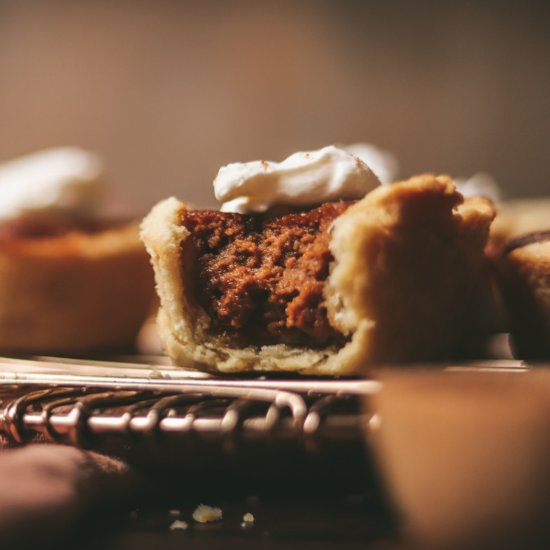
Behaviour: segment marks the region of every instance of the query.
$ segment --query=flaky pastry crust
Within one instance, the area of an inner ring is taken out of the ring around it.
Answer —
[[[339,348],[314,349],[284,345],[233,347],[209,331],[210,319],[194,298],[194,283],[191,273],[194,260],[194,247],[189,231],[180,224],[181,214],[188,206],[174,198],[164,200],[155,206],[142,224],[142,238],[151,257],[161,304],[158,320],[159,331],[167,352],[177,365],[221,372],[256,371],[283,371],[319,375],[351,375],[361,373],[373,365],[448,358],[466,334],[464,328],[483,260],[483,252],[494,211],[490,201],[482,198],[463,199],[448,176],[425,175],[374,190],[334,220],[330,248],[334,259],[325,290],[329,323],[347,337],[347,343]]]

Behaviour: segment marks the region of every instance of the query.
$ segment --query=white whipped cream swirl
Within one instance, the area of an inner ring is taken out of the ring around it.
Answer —
[[[312,206],[339,199],[358,199],[380,185],[380,181],[373,171],[359,158],[335,146],[328,146],[316,151],[302,152],[295,153],[279,163],[271,161],[255,161],[244,163],[233,163],[222,167],[214,181],[214,190],[216,198],[222,203],[221,210],[227,212],[248,213],[263,212],[276,205],[303,206]]]
[[[100,160],[94,153],[71,147],[44,150],[0,164],[0,220],[11,220],[29,216],[39,216],[60,215],[74,217],[85,217],[96,211],[100,198],[99,181],[102,176],[103,168]]]
[[[382,184],[389,184],[395,182],[399,175],[399,164],[396,156],[389,151],[380,148],[372,144],[361,142],[342,146],[344,150],[361,159],[370,167],[380,180]]]

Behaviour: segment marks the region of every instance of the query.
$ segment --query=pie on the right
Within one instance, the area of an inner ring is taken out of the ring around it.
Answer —
[[[523,234],[509,240],[497,250],[491,251],[501,295],[507,316],[507,322],[512,335],[516,355],[522,359],[541,360],[550,359],[550,229]]]

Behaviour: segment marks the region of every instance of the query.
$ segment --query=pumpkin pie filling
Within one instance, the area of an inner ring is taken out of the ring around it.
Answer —
[[[347,338],[332,327],[328,320],[323,290],[333,258],[329,248],[330,228],[333,221],[351,205],[353,201],[326,202],[315,209],[278,215],[242,214],[205,210],[182,210],[180,222],[191,234],[195,256],[193,268],[194,292],[195,298],[211,319],[210,329],[213,334],[224,337],[232,345],[239,346],[281,344],[317,348],[343,345]]]

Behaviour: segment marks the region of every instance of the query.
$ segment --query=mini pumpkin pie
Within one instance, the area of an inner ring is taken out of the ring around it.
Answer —
[[[312,199],[311,189],[321,190],[324,198],[336,188],[330,177],[342,178],[341,154],[323,150],[304,154],[298,173],[283,164],[232,168],[242,196],[237,200],[224,179],[216,191],[231,204],[231,212],[195,209],[173,197],[157,204],[143,222],[141,234],[152,259],[161,306],[158,319],[159,331],[166,350],[176,365],[223,372],[256,371],[287,371],[318,375],[353,375],[375,365],[450,358],[462,343],[484,260],[483,253],[494,212],[490,201],[480,198],[463,199],[448,176],[424,175],[387,186],[378,186],[371,181],[363,189],[373,188],[360,200],[349,198],[349,187],[339,186],[345,199],[328,198],[316,206],[300,204]],[[287,184],[294,190],[303,183],[310,196],[293,202]],[[271,184],[254,186],[241,174],[259,178],[263,170],[267,172]],[[261,209],[274,197],[287,198],[286,209]],[[355,158],[349,164],[350,174],[355,169],[367,176],[368,168]],[[319,157],[329,155],[334,171],[319,170]],[[257,206],[256,212],[240,213],[233,211],[244,204]],[[312,163],[315,176],[305,169]],[[344,181],[361,177],[356,172]],[[251,189],[262,189],[255,196]]]
[[[520,343],[530,339],[539,340],[535,333],[540,330],[540,323],[533,316],[525,328],[519,328],[526,318],[525,314],[527,303],[522,305],[518,295],[527,292],[527,286],[532,285],[525,279],[518,285],[524,290],[518,290],[518,286],[510,279],[521,280],[531,270],[519,257],[531,257],[527,262],[530,267],[534,260],[529,249],[523,249],[535,234],[538,239],[550,230],[550,198],[541,197],[508,200],[495,203],[497,215],[491,227],[486,253],[495,271],[495,290],[493,303],[497,306],[492,308],[489,303],[483,310],[487,312],[495,311],[494,317],[498,321],[494,325],[502,332],[511,332],[515,334],[516,348],[526,359],[530,354],[531,344],[524,345]],[[533,297],[539,294],[538,289],[529,301],[533,305]],[[539,328],[528,328],[535,323]],[[532,337],[525,336],[532,331]],[[518,332],[526,332],[522,337]],[[518,251],[511,254],[517,247]]]
[[[529,233],[516,237],[506,242],[499,252],[493,256],[503,301],[507,310],[510,329],[512,334],[515,351],[520,358],[535,360],[550,360],[550,230]]]
[[[107,350],[132,349],[136,334],[150,310],[154,291],[151,269],[135,222],[109,221],[96,214],[94,188],[100,175],[100,163],[94,155],[77,149],[68,148],[43,151],[0,166],[0,196],[5,199],[0,209],[0,347],[1,353],[80,354]]]

